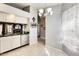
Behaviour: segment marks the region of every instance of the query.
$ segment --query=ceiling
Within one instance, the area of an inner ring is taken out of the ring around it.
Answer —
[[[5,3],[12,6],[18,8],[22,9],[23,8],[30,5],[31,6],[36,9],[46,8],[49,7],[61,4],[62,3]]]

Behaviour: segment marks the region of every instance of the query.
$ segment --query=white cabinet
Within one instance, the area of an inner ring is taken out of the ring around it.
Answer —
[[[28,18],[24,18],[22,17],[16,16],[16,23],[18,23],[27,24],[28,22]]]
[[[21,23],[22,21],[20,17],[16,16],[16,21],[14,22],[18,23]]]
[[[13,41],[11,37],[4,37],[0,38],[0,45],[1,43],[0,48],[0,53],[3,53],[4,52],[12,49],[12,41]]]
[[[12,36],[4,37],[0,38],[0,53],[2,53],[10,50],[16,48],[20,46],[20,35],[16,35],[18,36]]]
[[[0,12],[0,21],[5,22],[6,14],[2,12]]]
[[[25,35],[21,35],[21,45],[24,45],[29,43],[29,35],[27,34],[23,34]]]
[[[15,48],[19,47],[20,45],[20,35],[15,35],[17,36],[13,36],[12,39],[12,47]]]
[[[0,12],[0,21],[4,22],[8,22],[17,23],[27,24],[28,22],[28,18],[26,17],[22,17],[12,14],[11,14]]]
[[[5,22],[15,22],[16,18],[17,17],[13,14],[11,14],[0,12],[0,21]]]
[[[10,22],[15,23],[16,19],[16,16],[13,14],[7,14],[6,17],[6,22]]]

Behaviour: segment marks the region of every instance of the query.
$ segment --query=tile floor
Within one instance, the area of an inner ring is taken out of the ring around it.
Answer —
[[[66,56],[68,55],[61,50],[51,47],[47,46],[49,47],[45,47],[45,45],[40,42],[39,43],[32,45],[28,45],[14,50],[3,54],[0,56]]]

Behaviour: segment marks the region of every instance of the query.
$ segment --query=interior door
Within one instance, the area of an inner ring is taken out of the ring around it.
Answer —
[[[41,31],[40,36],[40,37],[45,40],[45,17],[41,17],[40,26],[40,33]]]

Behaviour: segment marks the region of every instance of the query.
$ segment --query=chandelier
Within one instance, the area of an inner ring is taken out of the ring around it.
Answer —
[[[46,9],[39,9],[38,13],[41,18],[41,16],[52,15],[53,13],[53,12],[52,8],[48,8]]]

